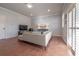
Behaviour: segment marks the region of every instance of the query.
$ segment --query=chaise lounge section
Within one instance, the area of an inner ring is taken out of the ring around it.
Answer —
[[[25,31],[21,37],[19,35],[18,39],[24,41],[25,41],[39,45],[46,47],[47,47],[48,44],[50,39],[51,39],[52,33],[52,32],[47,31],[43,33],[39,32],[34,31],[36,32],[29,32]]]

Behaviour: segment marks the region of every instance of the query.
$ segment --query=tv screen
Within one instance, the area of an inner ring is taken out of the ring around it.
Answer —
[[[28,28],[28,26],[26,25],[19,25],[19,30],[27,30]]]

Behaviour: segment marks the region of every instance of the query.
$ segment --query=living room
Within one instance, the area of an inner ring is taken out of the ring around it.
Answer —
[[[25,56],[30,55],[28,56],[32,55],[36,56],[37,55],[44,55],[51,56],[49,55],[54,56],[54,55],[57,56],[68,56],[66,55],[71,56],[75,54],[73,53],[72,53],[70,48],[67,47],[67,34],[66,30],[67,32],[66,26],[67,28],[67,21],[63,21],[63,19],[62,15],[74,8],[75,4],[73,3],[67,3],[69,4],[65,3],[10,3],[12,4],[8,3],[0,3],[0,42],[1,46],[0,51],[0,55],[6,55],[4,56],[9,55],[7,56],[12,55],[27,55]],[[67,17],[65,14],[65,18]]]

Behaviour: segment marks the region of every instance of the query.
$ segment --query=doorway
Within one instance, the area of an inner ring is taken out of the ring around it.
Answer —
[[[6,21],[5,23],[5,18],[7,18],[3,15],[0,15],[0,39],[5,39],[6,37],[5,25]]]

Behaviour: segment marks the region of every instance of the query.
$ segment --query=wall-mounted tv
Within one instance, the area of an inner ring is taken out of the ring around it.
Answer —
[[[28,26],[26,25],[19,25],[19,30],[28,30]]]

